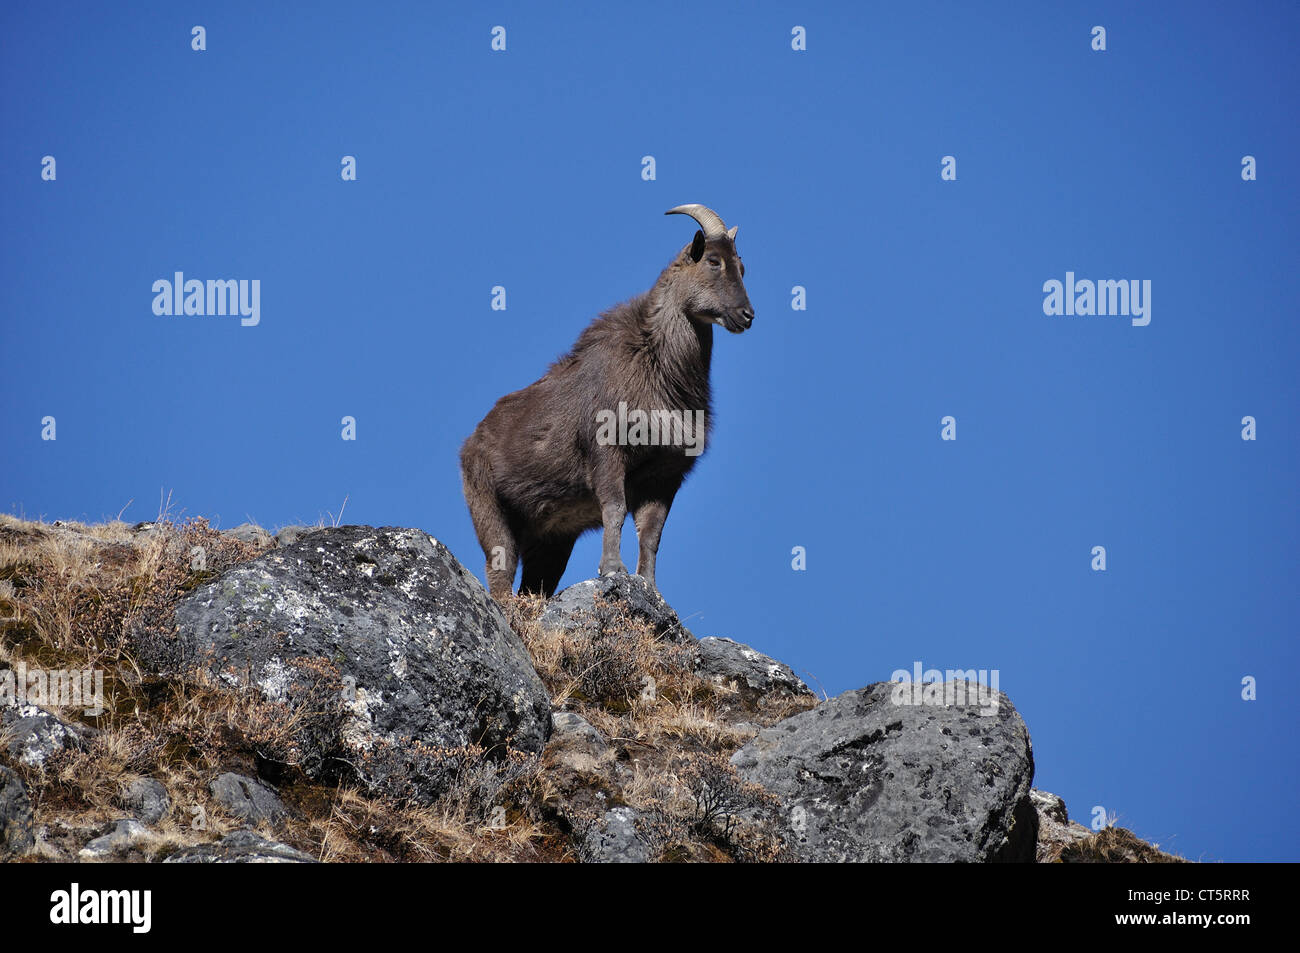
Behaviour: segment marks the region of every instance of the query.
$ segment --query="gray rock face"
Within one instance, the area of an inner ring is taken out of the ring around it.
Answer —
[[[166,858],[163,863],[317,863],[314,858],[285,844],[267,840],[251,831],[244,830],[231,833],[219,842],[182,849]]]
[[[597,625],[599,619],[612,611],[596,607],[597,597],[606,603],[623,602],[633,616],[648,621],[659,636],[677,642],[692,642],[695,637],[681,623],[676,613],[655,589],[640,576],[627,573],[614,573],[606,576],[577,583],[558,593],[548,604],[538,620],[542,628],[566,630]]]
[[[284,803],[272,791],[251,778],[232,773],[224,773],[209,784],[212,796],[224,809],[234,816],[251,824],[263,822],[278,824],[289,815]]]
[[[147,840],[150,835],[146,828],[135,819],[119,819],[114,824],[112,829],[107,833],[90,841],[78,854],[79,860],[101,860],[110,858],[116,855],[127,853],[131,848]]]
[[[575,713],[561,711],[553,714],[553,730],[544,755],[551,802],[557,813],[575,823],[575,828],[587,829],[593,826],[591,818],[603,818],[610,807],[606,792],[618,791],[624,782],[621,773],[628,771],[617,761],[617,755],[603,734],[585,719]],[[575,840],[579,856],[593,853],[584,845],[598,843],[601,835],[593,834],[595,841],[580,832]]]
[[[1030,791],[1030,797],[1038,816],[1037,862],[1057,861],[1062,852],[1081,841],[1087,840],[1093,832],[1079,823],[1070,820],[1065,803],[1062,798],[1050,793],[1035,789]]]
[[[973,682],[948,682],[949,704],[895,704],[895,683],[886,682],[843,694],[764,730],[730,759],[741,775],[766,787],[783,802],[792,851],[802,861],[927,862],[1034,861],[1038,819],[1029,796],[1033,775],[1032,749],[1025,724],[1005,695],[982,689],[985,700],[997,699],[996,710],[973,702]],[[958,686],[972,688],[963,705],[954,694]]]
[[[786,665],[745,645],[726,638],[708,637],[697,642],[695,667],[698,674],[712,679],[734,684],[743,691],[759,694],[778,693],[788,695],[809,696],[813,694],[806,684]]]
[[[649,849],[639,836],[636,827],[637,812],[629,807],[617,807],[606,812],[599,822],[587,831],[581,846],[582,859],[589,863],[645,863],[650,860]]]
[[[168,814],[171,808],[171,801],[165,786],[156,780],[147,778],[139,778],[129,784],[123,795],[123,805],[145,824],[155,824]]]
[[[23,781],[10,769],[0,764],[0,860],[6,860],[24,854],[34,846],[35,841],[32,827],[34,814]]]
[[[287,701],[310,694],[312,683],[295,664],[298,659],[322,659],[337,667],[343,682],[339,735],[351,751],[366,751],[378,743],[396,748],[413,739],[434,746],[505,745],[528,752],[540,752],[550,729],[550,699],[523,645],[496,604],[442,544],[416,529],[347,526],[319,530],[230,570],[186,597],[175,612],[179,633],[176,666],[200,665],[236,686],[251,680],[270,701]],[[322,774],[324,753],[305,751],[301,764],[308,774]],[[305,750],[319,743],[307,737]]]
[[[1061,824],[1066,824],[1070,823],[1066,806],[1062,798],[1056,795],[1033,788],[1030,792],[1031,800],[1041,819],[1045,818]]]
[[[28,765],[39,766],[56,753],[66,748],[83,746],[96,732],[87,726],[66,722],[39,706],[27,704],[12,707],[0,706],[0,726],[10,737],[8,752],[12,759]]]

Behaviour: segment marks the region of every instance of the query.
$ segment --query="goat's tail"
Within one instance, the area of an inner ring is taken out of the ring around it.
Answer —
[[[519,557],[518,546],[500,502],[490,464],[478,449],[472,446],[472,441],[467,441],[460,454],[463,490],[477,536],[486,558],[486,574],[490,594],[499,601],[511,595]]]

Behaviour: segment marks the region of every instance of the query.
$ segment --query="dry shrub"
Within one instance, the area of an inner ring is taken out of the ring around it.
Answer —
[[[1068,845],[1061,849],[1056,859],[1065,863],[1186,863],[1186,859],[1163,851],[1142,840],[1126,828],[1118,827],[1105,827],[1091,836]]]
[[[491,752],[475,745],[448,747],[431,745],[414,739],[405,739],[399,744],[380,741],[356,755],[357,774],[370,793],[379,794],[398,804],[422,806],[441,801],[458,803],[468,818],[486,822],[496,807],[505,807],[509,801],[517,806],[528,798],[522,795],[539,771],[540,758],[511,749],[497,749]]]
[[[0,597],[9,608],[0,622],[0,633],[11,646],[20,642],[26,652],[45,664],[75,661],[88,668],[107,668],[122,660],[133,635],[154,639],[165,638],[172,633],[172,616],[176,603],[191,589],[234,565],[260,554],[262,548],[223,535],[198,518],[179,525],[162,520],[148,533],[133,534],[124,523],[91,528],[70,524],[26,524],[7,516],[0,532],[0,578],[10,586]]]
[[[275,781],[292,779],[299,774],[323,783],[339,780],[348,774],[351,753],[342,736],[348,715],[344,695],[344,683],[337,665],[327,659],[316,657],[296,657],[284,661],[295,673],[287,682],[287,698],[282,702],[266,701],[257,689],[251,687],[242,691],[250,703],[246,713],[241,711],[234,722],[257,751],[260,773]]]
[[[623,605],[598,600],[586,626],[567,629],[542,629],[537,621],[546,601],[533,595],[514,596],[504,605],[507,618],[524,643],[557,708],[572,701],[622,713],[634,708],[638,700],[666,694],[679,696],[699,691],[703,683],[691,673],[691,648],[660,637],[649,623],[630,614]]]
[[[385,798],[373,798],[351,787],[337,789],[326,814],[310,819],[307,833],[312,843],[318,844],[317,855],[322,861],[351,862],[479,862],[558,860],[549,842],[556,838],[525,816],[509,816],[503,826],[487,826],[468,819],[454,806],[442,801],[428,806],[396,805]]]
[[[311,821],[326,859],[342,860],[375,859],[373,851],[381,851],[384,860],[504,860],[537,859],[532,842],[548,835],[538,820],[544,787],[538,757],[511,750],[496,758],[476,746],[445,748],[410,742],[399,747],[405,756],[400,771],[368,778],[369,792],[346,786],[338,788],[327,818]],[[374,769],[373,757],[363,762]]]

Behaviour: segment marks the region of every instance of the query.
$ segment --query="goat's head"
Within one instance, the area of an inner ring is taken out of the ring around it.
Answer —
[[[684,249],[679,260],[683,269],[679,276],[683,312],[693,321],[716,324],[733,333],[741,333],[752,325],[754,314],[743,281],[744,267],[735,247],[736,228],[727,229],[722,219],[713,211],[701,205],[689,204],[674,208],[664,214],[690,214],[700,225],[691,244]]]

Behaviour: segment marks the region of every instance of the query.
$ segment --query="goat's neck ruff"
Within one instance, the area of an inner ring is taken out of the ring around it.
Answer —
[[[680,402],[707,409],[710,388],[709,381],[713,336],[713,325],[692,321],[678,308],[661,307],[649,309],[645,331],[646,344],[643,353],[656,363],[659,374],[668,387],[670,394]]]

